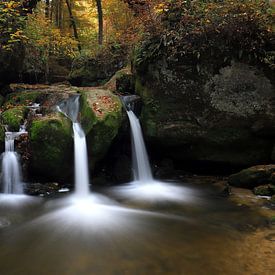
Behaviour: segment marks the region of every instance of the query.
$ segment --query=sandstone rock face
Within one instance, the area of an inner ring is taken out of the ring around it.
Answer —
[[[149,143],[164,155],[179,161],[186,160],[202,161],[212,163],[227,164],[237,166],[246,166],[269,162],[274,158],[275,118],[275,89],[269,78],[259,68],[238,62],[234,62],[216,72],[212,63],[201,65],[200,74],[194,72],[193,65],[185,65],[174,67],[163,58],[154,63],[148,65],[146,75],[137,69],[136,91],[142,98],[144,106],[141,118],[146,138]]]

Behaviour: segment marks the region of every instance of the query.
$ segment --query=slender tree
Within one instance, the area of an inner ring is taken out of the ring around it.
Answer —
[[[96,0],[97,9],[98,17],[98,41],[99,45],[102,45],[103,43],[103,13],[102,4],[102,0]]]
[[[45,2],[45,15],[46,19],[49,19],[50,11],[50,2],[51,1],[47,0]]]
[[[69,0],[66,0],[66,4],[68,9],[69,14],[72,28],[73,28],[74,36],[75,38],[78,42],[78,48],[80,52],[81,50],[81,46],[79,40],[78,31],[77,33],[77,28],[74,16],[73,15],[71,7]]]

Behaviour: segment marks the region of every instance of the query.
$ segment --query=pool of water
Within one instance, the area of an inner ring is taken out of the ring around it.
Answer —
[[[49,275],[61,274],[72,275],[109,274],[122,275],[187,274],[212,274],[275,274],[274,228],[267,223],[266,217],[249,208],[235,204],[220,195],[216,189],[206,186],[194,187],[186,184],[176,185],[176,191],[182,199],[174,199],[170,196],[160,196],[153,191],[151,196],[140,194],[141,190],[134,191],[128,186],[117,188],[102,189],[85,198],[79,198],[67,193],[56,198],[46,199],[24,196],[0,196],[0,275],[6,275]]]

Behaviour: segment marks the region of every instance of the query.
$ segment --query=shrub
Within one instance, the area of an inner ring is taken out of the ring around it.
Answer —
[[[192,1],[174,0],[167,4],[166,8],[161,15],[162,30],[158,32],[152,32],[146,37],[137,53],[136,64],[139,68],[144,68],[149,61],[155,60],[160,56],[165,55],[171,63],[181,61],[187,64],[199,65],[199,64],[212,58],[221,66],[224,63],[228,63],[232,58],[249,60],[251,63],[256,62],[269,63],[268,66],[274,66],[274,55],[270,57],[269,55],[272,49],[272,40],[274,37],[272,30],[272,12],[267,2],[262,0],[257,1],[253,0],[231,1],[227,0],[221,1]]]

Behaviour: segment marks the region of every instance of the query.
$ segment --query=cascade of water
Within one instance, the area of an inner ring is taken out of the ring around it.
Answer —
[[[89,183],[88,162],[87,150],[85,134],[81,127],[80,123],[75,123],[74,121],[73,126],[74,136],[74,140],[75,168],[75,186],[76,194],[82,196],[88,195],[89,193]]]
[[[73,95],[75,96],[71,96],[67,99],[61,102],[57,107],[58,111],[62,112],[65,115],[73,122],[77,122],[78,115],[79,111],[79,95]]]
[[[77,121],[79,110],[79,96],[70,96],[67,100],[62,102],[57,106],[58,110],[64,114],[73,121],[74,145],[74,163],[75,171],[74,169],[75,175],[75,193],[79,196],[87,196],[89,193],[89,181],[88,162],[88,158],[86,140],[85,134],[81,126]]]
[[[133,111],[129,110],[126,110],[130,123],[132,139],[132,147],[133,163],[133,167],[135,180],[139,181],[143,183],[153,181],[153,178],[147,153],[143,138],[142,131],[139,120],[136,116]]]
[[[2,177],[3,189],[3,193],[10,194],[22,194],[23,192],[23,184],[21,178],[21,167],[18,155],[17,154],[14,149],[14,142],[15,138],[22,134],[26,133],[25,129],[25,125],[22,125],[19,132],[6,132],[5,135],[5,151],[2,155]]]

